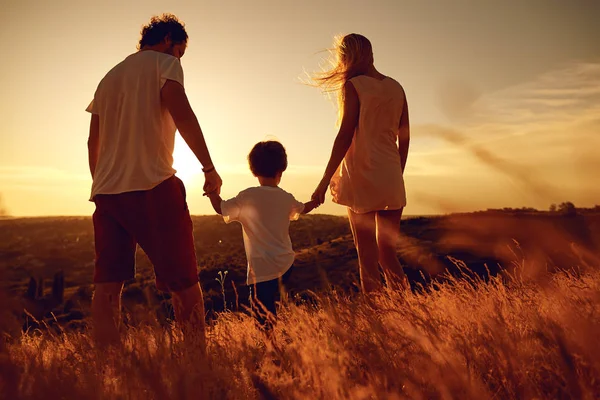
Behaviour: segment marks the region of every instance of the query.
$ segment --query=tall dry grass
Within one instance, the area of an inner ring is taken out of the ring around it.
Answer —
[[[249,316],[225,312],[208,328],[208,357],[204,360],[192,341],[185,342],[174,330],[151,326],[127,330],[122,349],[96,349],[87,334],[79,333],[26,335],[0,352],[0,398],[155,399],[239,399],[273,398],[292,399],[496,399],[519,398],[525,399],[556,398],[591,399],[600,396],[600,271],[577,275],[565,273],[554,274],[539,282],[494,278],[488,283],[466,279],[451,281],[419,294],[388,292],[369,298],[346,298],[335,294],[319,298],[317,305],[289,305],[282,310],[272,335],[268,337],[259,331]]]

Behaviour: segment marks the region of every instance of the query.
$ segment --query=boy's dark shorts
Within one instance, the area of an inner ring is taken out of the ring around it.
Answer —
[[[172,176],[150,190],[107,195],[95,195],[96,210],[93,215],[96,255],[94,277],[94,283],[105,283],[126,281],[135,277],[135,260],[136,244],[140,245],[154,266],[157,289],[165,291],[180,291],[190,287],[198,282],[197,264],[193,236],[193,227],[186,201],[186,192],[182,181],[177,176]]]

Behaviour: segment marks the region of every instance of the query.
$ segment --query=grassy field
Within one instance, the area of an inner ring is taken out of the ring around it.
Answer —
[[[600,332],[600,273],[594,271],[577,276],[563,273],[555,274],[540,282],[494,278],[487,282],[463,280],[451,281],[431,288],[430,292],[419,294],[384,293],[369,299],[331,295],[319,298],[318,304],[289,306],[284,308],[272,336],[268,337],[256,329],[252,319],[242,313],[222,312],[208,329],[208,358],[203,359],[193,341],[186,342],[172,329],[151,322],[125,332],[123,348],[104,350],[95,348],[88,335],[81,333],[31,335],[5,345],[0,354],[0,393],[2,398],[153,399],[304,399],[309,398],[332,399],[596,399],[600,393],[600,348],[597,343]]]
[[[239,225],[225,225],[215,217],[194,217],[200,275],[208,310],[208,358],[202,358],[193,340],[184,342],[172,324],[169,298],[154,289],[151,267],[142,251],[138,255],[138,276],[127,284],[124,295],[125,328],[122,349],[97,349],[91,340],[87,329],[93,260],[93,233],[90,218],[43,218],[0,221],[0,272],[3,276],[0,303],[0,398],[163,399],[204,398],[208,399],[313,398],[342,399],[462,399],[549,398],[594,399],[600,397],[600,272],[598,258],[600,232],[598,215],[565,216],[544,214],[483,213],[405,220],[399,256],[408,271],[413,291],[405,293],[387,292],[366,299],[356,292],[356,256],[345,218],[318,215],[304,218],[292,225],[291,235],[297,252],[298,273],[293,284],[301,296],[284,306],[272,336],[265,336],[244,311],[244,258]],[[53,301],[52,277],[61,271],[64,277],[62,301]],[[215,278],[225,269],[228,273],[224,292]],[[47,278],[46,287],[31,278]],[[33,295],[25,295],[34,282]]]

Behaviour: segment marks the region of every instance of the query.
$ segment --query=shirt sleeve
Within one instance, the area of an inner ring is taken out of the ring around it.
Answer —
[[[304,203],[298,201],[292,196],[291,198],[292,202],[290,214],[290,221],[294,221],[298,220],[300,215],[304,209]]]
[[[228,200],[223,200],[221,203],[221,210],[222,216],[226,224],[236,221],[239,221],[242,207],[241,200],[241,196],[239,195]]]
[[[357,93],[359,93],[361,88],[361,81],[362,77],[361,76],[358,76],[351,78],[349,81],[354,87]]]
[[[95,100],[93,99],[88,106],[85,111],[86,111],[92,114],[98,114],[98,113]]]
[[[180,61],[176,57],[170,56],[166,56],[161,62],[159,66],[160,70],[160,78],[161,80],[160,85],[161,89],[167,80],[172,80],[177,82],[184,86],[184,79],[183,70]]]

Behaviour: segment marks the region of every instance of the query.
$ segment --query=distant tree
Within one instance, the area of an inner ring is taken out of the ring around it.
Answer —
[[[8,216],[8,212],[5,206],[3,201],[2,194],[0,194],[0,218]]]
[[[576,207],[575,206],[572,202],[564,202],[558,205],[558,212],[565,215],[571,216],[576,215],[577,211]]]
[[[532,207],[523,207],[522,206],[521,211],[530,213],[537,212],[537,209],[536,209]]]
[[[550,205],[549,210],[551,212],[557,212],[557,205],[553,203],[553,204]]]

